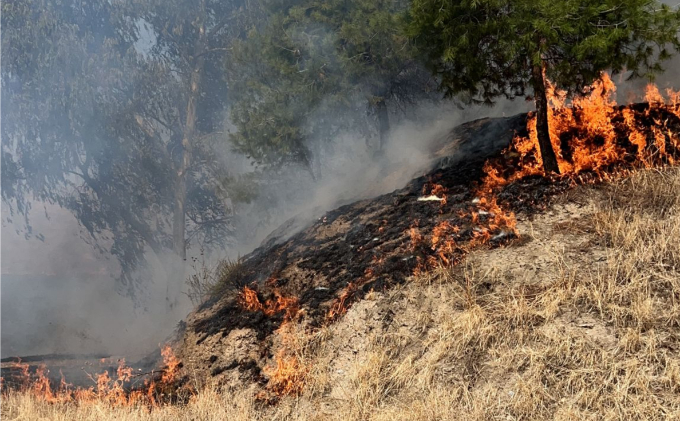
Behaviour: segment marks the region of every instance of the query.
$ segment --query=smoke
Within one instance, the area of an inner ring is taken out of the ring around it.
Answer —
[[[148,282],[138,305],[118,293],[114,278],[120,270],[113,256],[99,253],[88,244],[89,239],[72,214],[56,206],[47,208],[51,218],[43,218],[37,212],[32,215],[31,225],[46,237],[43,243],[34,238],[26,240],[19,227],[5,222],[2,228],[2,357],[50,353],[102,353],[114,355],[138,355],[152,351],[171,334],[177,323],[192,309],[183,291],[172,293],[171,303],[167,302],[169,273],[178,269],[188,276],[192,272],[191,261],[204,251],[197,246],[189,250],[188,263],[178,264],[176,257],[170,253],[163,255],[148,254],[149,267],[141,274]],[[514,101],[500,101],[492,108],[480,106],[460,110],[453,103],[425,101],[389,113],[392,124],[384,154],[371,154],[376,134],[357,129],[343,131],[329,140],[309,139],[309,148],[315,151],[315,179],[310,175],[309,168],[293,165],[277,170],[263,170],[253,167],[247,158],[234,152],[226,141],[216,151],[235,177],[253,176],[259,186],[254,200],[244,204],[232,203],[234,222],[233,238],[227,247],[207,251],[208,266],[223,258],[235,258],[249,253],[285,222],[291,221],[280,234],[280,239],[294,234],[328,211],[345,204],[387,193],[402,187],[413,178],[426,172],[433,166],[433,151],[456,125],[476,118],[510,116],[533,109],[533,103],[519,99]],[[323,104],[309,114],[307,124],[318,132],[320,123],[333,124],[334,119],[357,121],[368,118],[365,109],[356,108],[353,115],[330,116],[328,108]],[[660,87],[678,87],[679,57],[666,63],[667,72],[658,79]],[[646,81],[619,83],[619,102],[624,104],[629,92],[639,93]],[[147,50],[152,43],[150,34],[142,47]]]
[[[33,230],[44,234],[44,242],[32,238],[26,239],[18,227],[10,223],[2,223],[2,285],[1,289],[2,357],[57,353],[94,354],[140,356],[152,351],[165,341],[178,322],[190,309],[186,297],[180,297],[177,305],[169,312],[165,301],[167,277],[154,265],[145,276],[149,281],[142,307],[138,306],[127,297],[119,295],[114,277],[118,272],[116,259],[93,250],[72,214],[55,206],[47,206],[48,218],[37,212],[31,219]]]
[[[46,205],[49,219],[34,211],[31,220],[33,230],[44,235],[44,241],[24,238],[24,233],[12,223],[5,223],[2,228],[2,357],[54,353],[101,353],[115,355],[140,355],[152,351],[170,335],[177,324],[191,309],[185,284],[180,294],[173,294],[174,307],[168,312],[167,294],[168,268],[177,268],[177,258],[170,253],[164,256],[148,255],[149,267],[141,274],[147,281],[138,305],[118,293],[114,277],[119,271],[115,257],[97,252],[89,243],[90,239],[72,214],[56,206]],[[222,258],[236,258],[253,250],[274,230],[291,218],[296,217],[295,225],[285,233],[290,235],[306,226],[327,211],[344,204],[390,192],[430,169],[432,162],[431,147],[458,124],[476,117],[510,115],[531,105],[521,101],[501,104],[493,108],[475,107],[463,111],[450,104],[425,103],[415,107],[391,130],[385,154],[377,159],[368,153],[364,133],[344,132],[327,145],[319,157],[320,177],[313,179],[305,167],[291,166],[279,171],[260,174],[260,192],[254,201],[237,209],[237,223],[235,235],[230,247],[213,251],[207,258],[209,266]],[[246,158],[234,153],[226,144],[222,154],[242,176],[255,171]],[[183,270],[188,277],[192,272],[191,261],[203,251],[195,247],[188,251],[189,259]]]
[[[460,124],[477,118],[510,116],[531,110],[532,103],[522,100],[509,101],[501,100],[493,107],[473,106],[462,109],[450,102],[423,101],[410,107],[405,114],[395,110],[390,116],[394,123],[390,131],[386,147],[382,154],[371,154],[370,134],[368,140],[365,131],[346,130],[322,145],[315,164],[320,170],[315,178],[311,176],[308,167],[292,165],[274,172],[264,172],[261,176],[258,194],[253,202],[239,209],[239,223],[236,236],[238,243],[218,256],[234,259],[243,256],[270,239],[284,240],[307,226],[326,212],[346,204],[388,193],[403,187],[411,180],[431,170],[435,163],[434,153],[436,148],[441,146],[452,129]],[[318,125],[318,121],[330,121],[330,116],[310,113],[310,124]],[[242,161],[246,158],[232,155],[231,159],[241,160],[241,170],[250,171],[255,170]],[[360,116],[344,116],[340,118],[358,120]]]

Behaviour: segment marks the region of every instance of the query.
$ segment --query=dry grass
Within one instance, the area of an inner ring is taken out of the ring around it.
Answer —
[[[211,265],[205,261],[203,254],[198,258],[192,258],[192,267],[194,272],[186,281],[188,289],[187,295],[195,307],[198,307],[210,299],[239,291],[244,286],[238,283],[239,274],[243,269],[241,257],[234,260],[228,259],[222,259],[216,265]]]
[[[646,171],[604,189],[583,193],[593,202],[593,212],[579,216],[579,225],[588,224],[594,229],[558,235],[550,231],[550,217],[542,216],[534,224],[534,239],[525,246],[473,254],[465,266],[452,270],[440,269],[409,284],[356,305],[340,322],[312,336],[299,332],[300,360],[310,368],[302,397],[285,399],[276,407],[257,405],[250,390],[219,394],[205,390],[185,406],[152,410],[90,406],[53,406],[24,395],[11,394],[2,400],[2,419],[107,420],[255,420],[259,419],[354,420],[680,420],[680,198],[680,170],[659,171]],[[541,271],[518,276],[496,255],[531,264],[532,258],[526,250],[533,243],[542,256]],[[359,339],[348,340],[348,332],[355,331],[351,322],[370,327]],[[591,248],[579,252],[585,240]]]
[[[15,420],[95,421],[115,420],[124,421],[207,420],[246,420],[257,419],[254,413],[254,407],[251,399],[245,396],[231,397],[221,396],[209,391],[201,393],[186,406],[165,406],[150,410],[145,407],[113,407],[104,403],[79,405],[70,404],[52,405],[28,395],[21,395],[12,393],[2,398],[2,419]]]

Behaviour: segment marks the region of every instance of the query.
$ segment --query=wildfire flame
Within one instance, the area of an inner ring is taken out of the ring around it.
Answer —
[[[257,291],[247,286],[239,293],[238,301],[243,309],[250,312],[261,311],[268,316],[272,316],[276,314],[284,312],[286,320],[292,320],[298,314],[299,308],[299,303],[297,298],[284,296],[278,289],[274,289],[274,299],[266,300],[263,304],[258,297]]]
[[[326,316],[327,322],[332,322],[347,312],[350,299],[355,293],[357,290],[357,283],[351,281],[342,291],[338,297],[331,306],[331,307]]]
[[[415,251],[423,241],[423,236],[418,227],[418,220],[414,221],[409,229],[409,235],[410,241],[409,248],[411,251]]]
[[[656,86],[652,84],[647,86],[644,99],[647,104],[644,112],[635,111],[638,107],[630,105],[624,108],[618,107],[615,99],[616,87],[607,73],[603,73],[600,79],[589,88],[586,95],[573,99],[571,106],[567,106],[566,93],[550,85],[548,91],[551,107],[548,112],[551,142],[556,153],[562,177],[574,177],[585,171],[600,173],[613,165],[626,163],[642,167],[675,162],[679,138],[668,127],[668,121],[652,117],[653,111],[666,110],[680,119],[680,93],[670,89],[666,91],[669,101],[665,100]],[[542,174],[542,164],[536,134],[536,121],[533,115],[527,123],[529,138],[516,137],[509,149],[520,154],[520,169],[507,177],[500,176],[498,169],[493,170],[487,165],[487,176],[497,185],[504,185],[530,175]],[[640,127],[650,127],[653,135],[651,141]],[[643,120],[653,118],[653,124],[640,124]],[[628,142],[621,142],[623,132]]]
[[[637,167],[649,168],[656,165],[675,164],[680,150],[680,140],[660,111],[668,112],[680,120],[680,93],[671,89],[666,90],[667,101],[654,84],[647,85],[644,98],[646,103],[619,108],[615,100],[616,88],[608,74],[604,73],[586,91],[585,95],[575,98],[569,103],[566,93],[548,82],[547,92],[549,103],[548,117],[551,142],[557,156],[561,177],[569,179],[574,183],[612,178],[614,171],[624,172]],[[472,226],[472,239],[466,238],[456,241],[461,228],[447,220],[440,221],[431,232],[430,243],[436,257],[428,256],[425,262],[421,257],[414,271],[416,275],[441,262],[446,265],[457,264],[462,256],[475,247],[509,236],[518,236],[515,215],[498,203],[497,192],[505,186],[528,177],[543,175],[541,155],[539,151],[535,115],[531,115],[527,122],[528,137],[515,136],[502,158],[487,161],[483,168],[485,175],[475,192],[474,206],[467,212],[463,212],[458,216]],[[438,191],[446,201],[446,190],[428,182],[422,193]],[[412,228],[408,235],[413,239],[414,234]]]
[[[126,365],[125,359],[120,359],[116,372],[116,379],[112,378],[108,371],[89,376],[97,386],[86,387],[74,387],[65,380],[62,374],[59,386],[53,387],[48,377],[49,372],[45,366],[39,366],[34,374],[30,373],[28,364],[17,361],[13,368],[18,369],[18,374],[14,379],[19,391],[31,394],[36,397],[49,403],[65,403],[72,402],[81,404],[96,403],[105,403],[115,406],[122,406],[142,404],[152,406],[160,405],[162,401],[157,392],[159,387],[168,390],[173,387],[181,364],[168,344],[161,351],[165,368],[159,382],[152,381],[146,382],[144,388],[130,390],[133,377],[133,368]],[[4,377],[1,382],[5,384]],[[8,391],[4,387],[3,392]]]
[[[263,371],[269,377],[268,387],[269,391],[277,397],[288,395],[298,395],[302,392],[304,385],[304,380],[309,369],[306,365],[302,364],[297,354],[300,347],[292,330],[292,322],[288,321],[284,322],[277,331],[281,341],[281,345],[274,358],[274,367],[265,367]]]
[[[277,397],[285,395],[296,395],[302,392],[304,384],[304,378],[308,368],[302,364],[297,356],[296,351],[299,347],[291,331],[291,326],[301,310],[297,298],[284,296],[278,289],[274,289],[274,298],[262,303],[255,289],[245,286],[238,296],[238,302],[244,310],[253,312],[260,311],[270,317],[284,312],[284,319],[277,332],[281,340],[281,345],[274,357],[274,367],[265,367],[264,372],[269,377],[268,392]],[[264,393],[259,395],[260,400],[273,400]]]

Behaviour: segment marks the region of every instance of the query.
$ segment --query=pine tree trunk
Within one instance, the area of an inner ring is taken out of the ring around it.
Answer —
[[[539,65],[534,65],[532,71],[532,80],[534,91],[536,111],[536,124],[537,136],[545,175],[552,173],[560,174],[557,158],[550,139],[548,115],[548,103],[546,93],[545,83],[543,75],[543,68]]]
[[[378,150],[381,154],[386,146],[390,129],[389,117],[385,99],[381,98],[376,104],[377,109],[377,113],[379,128],[379,138],[380,142]]]

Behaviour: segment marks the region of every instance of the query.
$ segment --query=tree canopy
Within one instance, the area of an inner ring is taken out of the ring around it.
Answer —
[[[236,146],[260,164],[273,165],[294,161],[311,168],[316,144],[331,139],[341,131],[350,128],[361,131],[370,138],[370,132],[376,133],[382,145],[389,131],[389,106],[395,111],[399,106],[419,99],[436,97],[434,81],[424,67],[418,52],[403,31],[402,13],[408,5],[396,1],[372,0],[331,1],[305,0],[301,1],[265,2],[268,20],[250,32],[247,39],[237,41],[230,65],[234,84],[232,118],[237,130],[232,139]]]
[[[606,69],[615,73],[628,69],[632,77],[649,76],[662,70],[660,63],[679,47],[680,12],[652,0],[452,0],[413,0],[410,16],[410,32],[429,57],[428,65],[440,79],[440,86],[448,95],[467,94],[471,100],[491,103],[500,96],[511,98],[524,95],[529,87],[536,97],[539,141],[546,171],[557,171],[557,163],[548,139],[544,76],[569,93],[579,93]]]
[[[93,245],[117,257],[122,270],[119,278],[124,291],[133,297],[141,286],[135,274],[146,262],[147,251],[160,256],[172,252],[183,259],[188,244],[213,245],[228,242],[231,224],[230,172],[217,157],[215,133],[222,130],[226,93],[220,57],[236,27],[235,16],[243,11],[240,3],[201,1],[201,8],[188,1],[155,2],[113,1],[63,2],[50,0],[3,3],[2,82],[3,200],[11,204],[11,212],[24,216],[28,225],[31,200],[53,202],[71,211],[93,239]],[[181,285],[184,275],[171,270],[167,275]]]
[[[266,0],[251,2],[244,0],[66,0],[9,0],[2,4],[2,199],[10,205],[11,217],[22,217],[28,227],[32,201],[56,203],[74,214],[96,247],[116,257],[121,267],[120,281],[126,293],[133,296],[142,286],[135,274],[145,266],[147,256],[173,254],[182,263],[188,246],[223,247],[234,234],[235,205],[253,197],[252,183],[231,167],[232,148],[252,159],[260,168],[277,169],[291,163],[302,164],[316,179],[324,172],[319,163],[325,147],[342,133],[361,133],[371,153],[382,150],[394,121],[404,116],[402,110],[416,101],[441,99],[437,86],[450,96],[465,94],[472,101],[491,103],[498,97],[512,98],[533,91],[537,106],[539,142],[547,172],[558,169],[547,131],[546,77],[571,93],[579,93],[605,70],[631,70],[633,76],[650,75],[661,70],[660,64],[679,46],[680,13],[650,0],[411,0]],[[167,273],[177,287],[183,282],[182,270],[172,267]]]

